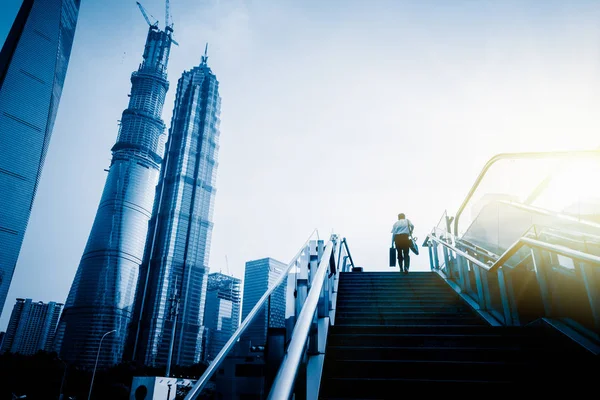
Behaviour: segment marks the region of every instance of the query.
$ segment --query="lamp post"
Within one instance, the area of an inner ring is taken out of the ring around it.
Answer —
[[[113,331],[106,332],[102,337],[100,341],[97,353],[97,355],[93,372],[92,379],[90,385],[90,389],[88,397],[88,400],[90,400],[92,392],[94,379],[100,352],[103,339],[109,334],[116,332],[116,330],[111,330]]]
[[[58,357],[57,358],[60,362],[64,364],[64,369],[60,387],[59,396],[59,400],[63,400],[63,388],[67,372],[67,363]]]

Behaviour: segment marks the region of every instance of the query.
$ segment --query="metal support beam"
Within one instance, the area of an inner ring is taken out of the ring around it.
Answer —
[[[600,279],[600,274],[590,265],[586,263],[579,263],[578,266],[580,269],[582,278],[585,286],[586,292],[590,306],[595,328],[597,332],[600,332],[600,287],[599,283]]]
[[[552,298],[550,290],[549,281],[548,270],[550,266],[545,261],[541,250],[537,248],[532,248],[531,250],[534,268],[539,286],[546,317],[550,317],[553,315]]]

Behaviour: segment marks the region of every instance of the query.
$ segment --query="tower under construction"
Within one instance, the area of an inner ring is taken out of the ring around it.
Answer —
[[[128,108],[122,112],[117,140],[112,149],[112,159],[103,192],[87,243],[67,299],[57,334],[57,345],[60,355],[65,361],[85,367],[93,366],[99,350],[98,367],[105,367],[118,363],[122,358],[128,326],[131,320],[136,286],[155,195],[165,142],[165,126],[161,118],[165,98],[169,85],[167,79],[167,66],[174,27],[169,23],[168,2],[165,29],[161,30],[156,22],[150,21],[142,6],[138,4],[149,26],[143,58],[138,70],[131,74],[131,90]]]

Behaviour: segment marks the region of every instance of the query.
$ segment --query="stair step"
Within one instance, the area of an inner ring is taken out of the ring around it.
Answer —
[[[468,306],[463,300],[457,297],[454,297],[446,299],[442,299],[434,297],[430,298],[415,298],[409,299],[401,297],[394,299],[385,298],[381,299],[370,299],[366,301],[363,299],[347,298],[338,296],[337,307],[338,308],[342,306],[359,307],[395,306],[410,305],[422,304],[423,305],[453,305]]]
[[[516,335],[474,334],[428,334],[416,333],[394,334],[377,334],[333,333],[333,331],[328,339],[328,346],[364,346],[393,347],[397,346],[406,347],[462,347],[467,348],[480,347],[484,347],[488,348],[493,347],[499,348],[506,347],[531,347],[533,348],[543,346],[548,340],[531,335],[526,335],[520,336]]]
[[[471,308],[464,304],[434,304],[432,303],[428,305],[421,304],[417,301],[399,305],[391,303],[387,305],[371,304],[367,304],[362,306],[356,305],[348,305],[344,304],[336,306],[336,316],[339,313],[350,313],[357,312],[374,313],[383,312],[387,313],[396,312],[431,312],[454,313],[471,313]]]
[[[444,324],[455,325],[461,324],[468,325],[479,325],[485,323],[479,318],[463,318],[450,315],[445,317],[441,316],[417,317],[403,317],[395,316],[382,317],[375,315],[371,315],[367,317],[357,316],[336,316],[336,323],[354,324],[363,323],[371,325],[375,324],[388,325],[413,325],[417,324],[426,325],[440,325]]]
[[[517,345],[511,347],[435,347],[370,346],[329,346],[326,352],[327,362],[339,362],[343,360],[396,360],[451,361],[508,362],[522,361],[528,357],[533,357],[538,360],[545,359],[550,359],[556,355],[538,347],[525,347]]]
[[[444,288],[444,289],[448,288],[448,284],[441,281],[429,282],[418,282],[402,280],[396,281],[383,281],[379,282],[375,281],[363,282],[351,282],[343,281],[339,283],[338,287],[351,288],[369,288],[392,287],[425,287]]]
[[[460,297],[454,293],[448,293],[436,291],[407,291],[403,292],[399,291],[385,291],[364,292],[356,291],[357,292],[351,291],[338,292],[338,296],[343,299],[362,299],[365,305],[375,300],[389,299],[390,300],[400,300],[404,299],[408,300],[431,299],[437,299],[441,302],[452,301],[457,301]]]
[[[367,301],[342,297],[338,297],[337,305],[340,306],[358,306],[362,305],[366,306],[373,305],[382,306],[391,305],[414,304],[429,303],[429,305],[453,305],[460,304],[467,306],[466,302],[461,302],[460,299],[452,297],[428,296],[374,296]]]
[[[495,327],[487,325],[464,325],[460,324],[454,325],[431,325],[427,326],[417,325],[400,325],[396,326],[392,325],[383,326],[379,325],[355,324],[342,324],[336,321],[336,325],[331,327],[330,334],[344,333],[345,334],[384,334],[388,335],[399,334],[415,334],[430,335],[434,334],[463,335],[483,335],[506,336],[527,336],[538,335],[541,333],[539,329],[532,327],[523,328],[521,327]]]
[[[522,374],[526,372],[525,363],[509,362],[474,362],[439,360],[351,360],[347,359],[339,362],[330,362],[325,365],[325,371],[330,378],[395,378],[400,377],[414,379],[462,379],[466,377],[477,380],[500,379]]]
[[[403,397],[416,390],[420,398],[425,394],[431,394],[448,395],[452,393],[476,393],[480,395],[482,389],[488,390],[493,389],[495,395],[502,393],[509,393],[514,395],[516,389],[521,389],[521,383],[513,383],[509,381],[495,380],[476,380],[472,379],[450,380],[440,380],[426,379],[416,380],[404,379],[395,377],[386,379],[368,378],[333,378],[323,382],[319,399],[323,400],[344,399],[395,399]],[[472,397],[468,394],[467,398]]]

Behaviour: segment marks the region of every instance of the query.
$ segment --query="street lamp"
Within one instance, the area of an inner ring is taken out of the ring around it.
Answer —
[[[94,379],[98,361],[102,343],[103,339],[109,334],[116,332],[116,330],[111,330],[113,331],[106,332],[102,337],[99,344],[97,355],[93,372],[92,379],[90,385],[90,389],[88,397],[88,400],[90,400],[92,392]]]
[[[63,400],[63,388],[67,372],[67,363],[62,360],[61,358],[57,357],[57,360],[64,364],[64,369],[60,387],[59,396],[59,400]]]

